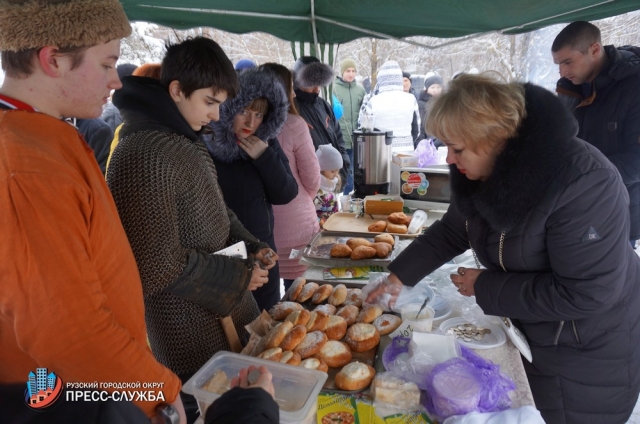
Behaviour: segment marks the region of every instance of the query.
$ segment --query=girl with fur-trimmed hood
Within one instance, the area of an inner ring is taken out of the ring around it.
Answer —
[[[227,204],[251,234],[277,251],[274,241],[274,218],[272,205],[285,205],[295,198],[298,192],[298,187],[290,169],[288,159],[282,150],[276,137],[281,130],[287,117],[288,103],[287,96],[281,84],[271,73],[255,70],[245,70],[239,75],[240,90],[237,96],[220,106],[220,121],[209,123],[216,137],[205,137],[208,150],[215,163],[221,188]],[[253,293],[260,309],[268,309],[279,300],[279,269],[277,265],[269,271],[269,282]]]

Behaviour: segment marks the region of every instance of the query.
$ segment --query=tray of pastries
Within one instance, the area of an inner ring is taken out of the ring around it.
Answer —
[[[387,313],[378,306],[363,307],[360,288],[349,288],[344,284],[319,283],[297,278],[282,300],[268,311],[274,323],[263,339],[258,357],[266,359],[322,371],[329,375],[323,389],[350,392],[361,392],[369,386],[375,375],[374,365],[381,339],[395,330],[401,323],[401,317]]]
[[[412,219],[412,215],[407,215],[402,212],[395,212],[387,216],[379,216],[375,218],[371,215],[357,216],[353,213],[340,212],[332,215],[327,219],[323,225],[323,230],[333,232],[367,234],[380,234],[387,233],[397,235],[401,237],[416,237],[422,233],[424,227],[420,228],[416,233],[407,233]]]
[[[337,267],[368,266],[377,265],[386,267],[396,256],[395,246],[398,241],[398,237],[391,234],[382,234],[363,237],[358,237],[348,234],[341,233],[319,232],[303,250],[302,255],[306,260],[315,265]]]

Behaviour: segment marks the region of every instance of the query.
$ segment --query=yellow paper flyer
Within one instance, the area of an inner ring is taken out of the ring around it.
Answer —
[[[336,393],[325,392],[321,392],[318,398],[317,424],[358,424],[356,420],[356,414],[355,401],[352,397]]]
[[[384,420],[375,414],[375,409],[370,398],[364,397],[360,397],[356,399],[356,405],[358,424],[385,424]]]
[[[437,424],[437,421],[431,421],[424,412],[410,412],[403,414],[398,414],[385,417],[384,422],[386,424]]]

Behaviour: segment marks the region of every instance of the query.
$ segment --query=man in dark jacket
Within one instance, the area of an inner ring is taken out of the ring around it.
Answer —
[[[554,63],[558,64],[561,76],[556,89],[560,99],[570,108],[579,125],[578,136],[599,149],[617,168],[629,193],[631,226],[630,233],[631,244],[635,246],[635,240],[640,239],[640,48],[625,46],[616,49],[613,45],[603,46],[599,29],[588,22],[578,21],[567,26],[558,34],[552,46],[552,52]]]
[[[109,154],[111,142],[113,142],[114,134],[109,125],[102,118],[97,118],[93,119],[76,119],[76,126],[94,152],[94,155],[98,163],[104,176],[106,169],[106,165]]]
[[[351,162],[347,153],[339,122],[335,117],[331,106],[323,99],[319,97],[320,87],[327,87],[332,81],[334,76],[333,71],[329,66],[321,62],[317,58],[310,56],[303,56],[298,59],[293,68],[294,78],[295,103],[300,115],[309,126],[311,135],[315,148],[323,144],[330,144],[340,152],[343,158],[343,168],[340,172],[341,188],[346,183]]]

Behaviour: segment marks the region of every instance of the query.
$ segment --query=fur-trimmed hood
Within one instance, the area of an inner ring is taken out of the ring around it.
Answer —
[[[209,151],[213,158],[223,162],[228,163],[240,158],[248,160],[249,156],[237,145],[237,138],[232,130],[234,117],[245,107],[249,105],[254,99],[262,97],[267,99],[269,105],[268,110],[264,117],[263,121],[256,131],[255,136],[266,142],[279,134],[287,118],[289,104],[285,90],[279,80],[272,73],[252,69],[248,69],[239,74],[240,90],[236,97],[227,101],[220,106],[220,120],[208,124],[215,134],[215,138],[208,136],[203,137]]]
[[[334,78],[334,72],[330,66],[321,62],[316,58],[312,56],[302,56],[294,64],[293,68],[294,78],[294,86],[297,88],[305,88],[318,86],[321,87],[326,87],[331,84]]]
[[[510,230],[520,222],[537,202],[548,185],[564,164],[564,159],[560,153],[567,142],[576,136],[578,129],[576,121],[571,114],[555,95],[541,87],[524,83],[525,93],[526,115],[521,124],[517,135],[506,142],[504,150],[497,156],[493,172],[486,181],[473,181],[466,178],[454,165],[450,165],[451,185],[453,196],[452,201],[456,203],[463,217],[467,218],[476,214],[482,216],[495,231]]]

